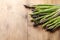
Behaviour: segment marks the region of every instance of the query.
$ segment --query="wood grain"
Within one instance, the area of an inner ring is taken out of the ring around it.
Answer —
[[[27,11],[23,5],[26,4],[26,0],[0,0],[0,40],[27,40],[27,17],[26,14],[27,16]]]
[[[34,25],[30,22],[31,18],[28,14],[28,40],[60,40],[60,30],[58,30],[52,33],[47,31],[41,28],[43,27],[40,26],[36,28],[32,26]],[[60,4],[60,0],[29,0],[29,5],[33,5],[40,4]],[[29,13],[31,13],[31,10],[29,10]]]

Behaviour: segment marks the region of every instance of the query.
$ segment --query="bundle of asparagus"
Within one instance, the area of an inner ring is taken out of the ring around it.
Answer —
[[[26,8],[29,8],[33,10],[33,13],[29,15],[32,17],[32,20],[31,20],[34,24],[35,28],[36,27],[39,25],[43,25],[41,26],[47,30],[54,30],[60,26],[60,6],[54,5],[42,4],[38,4],[40,5],[33,5],[32,7],[28,6],[25,5]]]

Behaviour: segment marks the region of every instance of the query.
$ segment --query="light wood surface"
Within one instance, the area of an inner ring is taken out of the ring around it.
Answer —
[[[41,26],[40,26],[37,28],[35,28],[33,27],[31,21],[30,23],[31,17],[30,18],[29,13],[31,13],[31,10],[27,9],[23,6],[24,4],[28,5],[32,5],[36,4],[34,5],[39,4],[45,4],[43,3],[48,4],[46,3],[51,4],[60,4],[60,0],[0,0],[0,40],[60,40],[60,30],[56,31],[53,33],[48,32],[41,28]]]
[[[0,40],[27,40],[27,21],[26,17],[27,19],[26,14],[27,12],[24,6],[22,5],[26,4],[26,0],[0,0]]]

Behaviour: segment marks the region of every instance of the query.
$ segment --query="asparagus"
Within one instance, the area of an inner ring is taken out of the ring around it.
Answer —
[[[53,25],[46,29],[49,30],[53,30],[54,27],[55,29],[57,25],[60,24],[59,22]]]
[[[42,8],[50,8],[50,6],[55,6],[53,5],[41,4],[43,5],[36,5],[28,6],[30,5],[25,5],[24,4],[25,8],[34,9],[37,7]],[[41,7],[42,6],[44,7]]]
[[[52,13],[53,14],[48,15],[42,19],[41,19],[40,23],[43,23],[49,20],[51,20],[51,19],[56,17],[60,15],[60,11],[59,13],[60,9],[58,10],[57,11]],[[51,18],[51,16],[52,16],[52,17]],[[44,21],[43,22],[43,20],[44,20]]]
[[[54,6],[36,6],[35,8],[36,10],[41,9],[48,9]]]
[[[35,6],[35,8],[34,12],[37,12],[41,10],[42,11],[46,9],[50,9],[55,6]]]
[[[26,5],[24,5],[25,8],[34,9],[35,9],[35,7]]]
[[[58,20],[55,21],[54,21],[51,23],[46,25],[46,29],[47,28],[55,24],[55,22],[56,24]]]
[[[30,14],[32,18],[36,18],[47,15],[50,13],[39,13],[41,14],[34,15]]]
[[[51,23],[47,24],[46,27],[47,28],[51,26],[57,24],[55,23],[59,22],[59,19],[57,19]]]
[[[45,16],[42,16],[35,19],[30,20],[33,22],[38,21],[39,21]]]
[[[33,5],[33,7],[45,8],[49,8],[53,6],[57,6],[55,5],[51,5],[43,4],[39,5],[41,4],[37,5]]]
[[[57,21],[56,19],[55,24],[53,22],[54,25],[49,27],[48,29],[51,29],[56,28],[56,25],[60,24],[60,18],[58,19],[57,17]]]
[[[41,17],[34,19],[30,20],[33,22],[35,23],[32,25],[36,26],[41,25],[40,20],[45,16],[41,16]]]
[[[32,16],[30,17],[36,18],[40,16],[46,15],[51,13],[41,13],[37,14],[39,13],[35,14],[36,12],[33,14],[29,14]]]
[[[60,16],[59,16],[55,18],[42,25],[43,28],[45,28],[47,24],[51,23],[51,22],[55,21],[55,20],[60,18]]]
[[[37,5],[32,5],[35,6],[56,6],[54,5],[49,4],[51,5],[48,4],[39,4]]]
[[[53,8],[43,10],[39,10],[39,11],[34,13],[33,15],[35,15],[41,13],[51,13],[57,10],[59,8],[57,7],[51,7]]]
[[[57,26],[52,29],[54,30],[59,27],[60,27],[60,22],[58,25],[55,25]]]
[[[39,25],[40,25],[39,21],[35,21],[33,25],[35,27]]]
[[[30,14],[32,18],[31,22],[32,20],[34,22],[34,26],[37,26],[41,24],[41,23],[45,23],[41,26],[44,28],[47,28],[47,30],[53,30],[59,27],[60,25],[60,20],[59,22],[60,18],[60,11],[59,13],[60,9],[59,6],[60,8],[60,6],[52,5],[44,4],[40,4],[42,5],[36,5],[30,6],[24,5],[26,8],[33,9],[33,14]]]
[[[40,24],[39,21],[34,24]],[[36,22],[38,19],[37,17]],[[56,14],[55,15],[56,17]],[[54,16],[53,15],[53,17],[54,17]],[[40,18],[41,18],[41,17],[40,16]],[[50,17],[50,19],[51,19],[51,18]]]

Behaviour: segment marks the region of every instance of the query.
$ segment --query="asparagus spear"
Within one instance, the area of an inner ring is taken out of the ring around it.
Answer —
[[[34,13],[33,15],[35,15],[41,13],[51,13],[57,10],[59,8],[57,7],[51,7],[53,8],[43,10],[39,10],[39,11]]]
[[[57,11],[52,13],[53,14],[48,15],[42,19],[41,19],[40,23],[43,23],[47,21],[52,19],[53,18],[58,17],[56,16],[60,15],[60,11],[59,13],[60,10],[60,9],[58,10]],[[52,17],[51,18],[51,16],[52,16]],[[44,20],[44,21],[43,22],[43,20]]]
[[[60,27],[60,22],[58,25],[55,25],[57,26],[52,29],[54,30],[59,27]]]
[[[35,21],[33,25],[35,27],[39,25],[40,25],[39,21]]]
[[[42,11],[46,9],[49,9],[55,6],[35,6],[35,8],[34,12],[37,12],[41,10]]]
[[[36,5],[32,5],[35,6],[54,6],[56,5],[46,4],[40,4]]]
[[[41,13],[37,14],[39,13],[35,14],[36,12],[33,14],[29,14],[32,16],[30,17],[37,18],[35,17],[46,15],[51,13]]]
[[[51,22],[55,21],[55,20],[60,18],[60,16],[59,16],[55,18],[42,25],[43,28],[45,28],[47,24],[51,23]]]
[[[54,27],[55,29],[57,25],[60,24],[59,22],[53,25],[46,29],[49,30],[53,30]]]
[[[26,5],[24,5],[25,8],[34,9],[35,9],[35,7]]]
[[[55,22],[56,24],[58,20],[56,20],[51,23],[46,25],[46,29],[47,28],[55,24]]]
[[[37,26],[41,24],[40,22],[40,19],[44,17],[44,16],[34,19],[30,20],[35,23],[32,25]]]
[[[50,27],[50,26],[54,25],[60,21],[60,19],[57,19],[51,23],[47,24],[46,28]]]
[[[31,20],[32,22],[39,21],[45,16],[42,16]]]
[[[43,7],[40,7],[43,8],[49,8],[50,5],[51,6],[55,6],[53,5],[41,4],[43,5],[35,5],[31,6],[27,5],[24,5],[25,7],[31,9],[35,9],[36,7],[43,6]],[[44,7],[45,6],[47,6],[49,7],[45,7]]]
[[[36,18],[47,15],[50,13],[39,13],[41,14],[34,15],[30,14],[32,18]]]
[[[43,24],[38,20],[40,20],[46,16],[42,16],[42,17],[37,18],[31,21],[39,21],[34,24]],[[56,13],[55,15],[49,18],[47,18],[49,19],[45,21],[47,21],[50,20],[55,17],[59,15],[60,13]],[[44,22],[44,21],[45,20],[41,21]]]
[[[48,9],[54,6],[37,6],[36,5],[35,10],[46,9]]]
[[[49,8],[54,6],[58,6],[60,5],[55,5],[43,4],[39,4],[37,5],[33,5],[33,7],[38,7],[45,8]]]
[[[53,27],[51,26],[47,29],[53,29],[51,30],[55,29],[60,26],[59,23],[60,25],[60,17],[58,20],[57,18],[57,22],[53,25]],[[58,26],[57,27],[57,25],[58,25]]]

